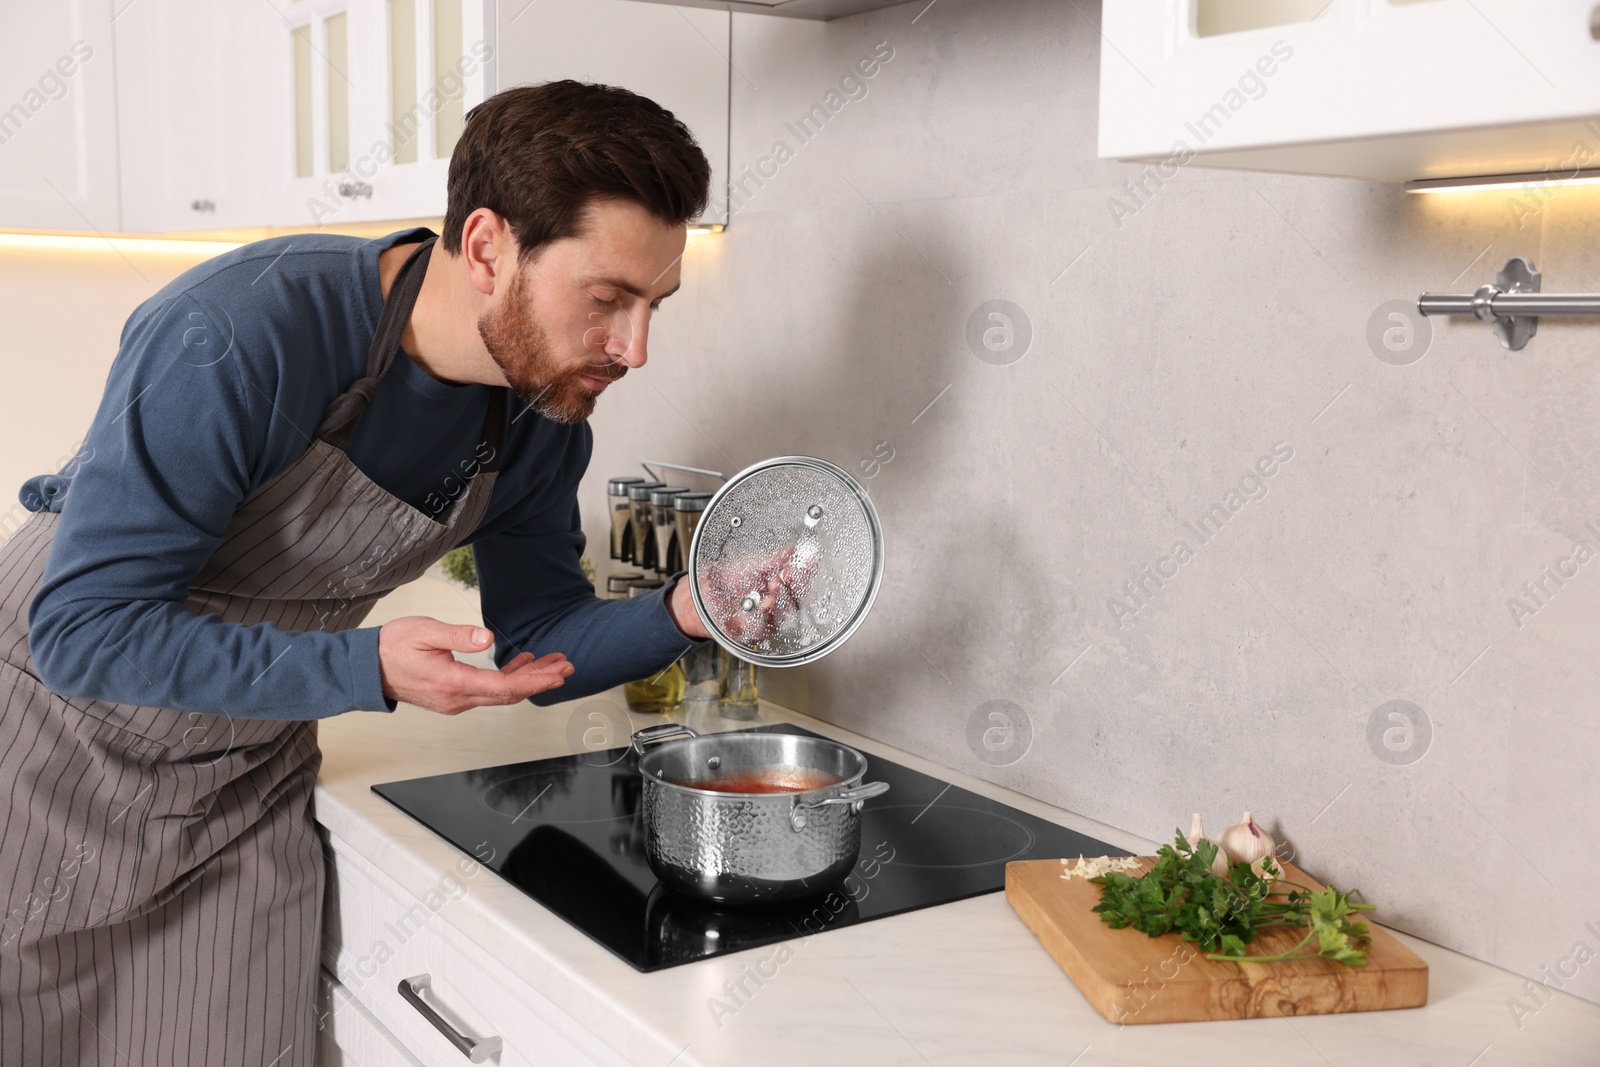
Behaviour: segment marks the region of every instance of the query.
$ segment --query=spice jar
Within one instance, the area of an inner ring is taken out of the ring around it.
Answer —
[[[643,580],[644,576],[640,572],[632,571],[624,571],[609,576],[607,580],[606,599],[627,599],[629,595],[629,590],[632,583]]]
[[[629,485],[627,489],[630,511],[625,560],[645,571],[648,577],[655,568],[654,532],[651,514],[650,495],[653,490],[662,487],[662,483],[648,481]]]
[[[690,491],[679,493],[673,503],[675,527],[675,542],[678,552],[675,571],[687,567],[687,561],[695,530],[714,494],[708,492]]]
[[[629,486],[646,482],[641,476],[611,478],[607,484],[608,506],[611,523],[610,556],[614,560],[631,561],[624,552],[631,514],[630,502],[627,492]]]
[[[677,548],[674,501],[677,496],[688,492],[687,487],[675,486],[664,486],[651,491],[650,497],[654,554],[652,561],[658,573],[667,577],[681,568],[681,554]]]
[[[678,662],[674,662],[651,677],[624,684],[624,696],[626,705],[631,711],[650,712],[663,712],[676,709],[682,704],[684,693],[684,673]],[[647,596],[663,587],[664,583],[661,579],[634,580],[629,586],[629,597]]]
[[[685,675],[685,693],[684,700],[686,704],[709,705],[717,702],[720,697],[721,658],[725,655],[716,643],[707,641],[690,649],[679,661]],[[706,492],[685,492],[678,495],[674,501],[675,545],[682,559],[686,559],[697,526],[713,494]],[[680,562],[675,565],[674,571],[684,565]]]
[[[757,666],[724,651],[720,659],[719,684],[719,700],[721,713],[724,718],[745,720],[757,718],[759,707]]]

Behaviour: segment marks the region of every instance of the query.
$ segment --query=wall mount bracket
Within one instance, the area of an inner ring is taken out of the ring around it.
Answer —
[[[1470,295],[1422,294],[1418,300],[1418,311],[1425,316],[1471,316],[1491,326],[1506,349],[1520,351],[1536,333],[1541,316],[1600,318],[1600,293],[1541,293],[1541,275],[1532,262],[1524,257],[1513,257],[1507,261],[1492,284],[1486,284]]]

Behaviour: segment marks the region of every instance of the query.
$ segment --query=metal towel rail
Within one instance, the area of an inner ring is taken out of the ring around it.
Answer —
[[[1425,316],[1471,316],[1491,325],[1504,347],[1514,351],[1522,349],[1535,334],[1540,316],[1600,318],[1600,293],[1541,293],[1541,275],[1531,261],[1523,257],[1514,257],[1506,262],[1493,284],[1486,284],[1470,295],[1456,295],[1425,293],[1418,298],[1418,311]]]
[[[727,482],[727,475],[717,471],[655,460],[644,460],[640,464],[652,478],[658,482],[664,481],[656,468],[669,469],[687,473],[692,473],[715,478],[723,482]]]

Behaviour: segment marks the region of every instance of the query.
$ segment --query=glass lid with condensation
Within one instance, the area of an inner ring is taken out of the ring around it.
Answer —
[[[735,475],[711,500],[694,534],[688,565],[695,608],[714,639],[732,654],[762,666],[792,666],[817,660],[841,645],[864,619],[877,592],[883,564],[882,535],[876,513],[864,490],[846,471],[826,461],[807,457],[782,457],[763,462]]]

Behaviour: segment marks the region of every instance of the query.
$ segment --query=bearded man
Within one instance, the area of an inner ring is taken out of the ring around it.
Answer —
[[[473,707],[577,697],[657,672],[707,636],[683,582],[626,602],[597,600],[579,565],[583,544],[576,493],[593,447],[587,420],[602,392],[645,364],[652,312],[677,289],[687,226],[706,206],[710,167],[686,127],[655,103],[618,88],[562,82],[501,92],[471,112],[450,164],[443,235],[416,228],[375,240],[296,234],[244,246],[185,272],[131,315],[84,447],[67,470],[30,479],[20,494],[33,515],[0,551],[0,904],[0,1064],[312,1064],[323,875],[310,801],[319,764],[316,720],[356,710],[392,711],[401,700],[449,716]],[[481,586],[483,628],[414,616],[363,629],[371,605],[458,545],[472,545]],[[498,670],[473,667],[453,655],[492,648]]]

